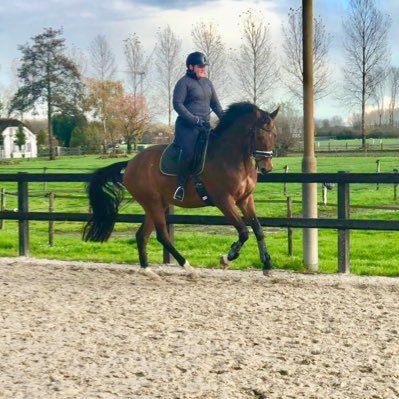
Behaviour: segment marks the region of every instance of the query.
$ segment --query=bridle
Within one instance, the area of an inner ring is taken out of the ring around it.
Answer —
[[[255,147],[256,133],[260,126],[256,126],[257,124],[254,126],[249,128],[250,142],[251,140],[250,149],[250,155],[254,158],[256,162],[260,161],[263,159],[272,159],[273,155],[273,151],[269,151],[257,150]],[[262,127],[270,118],[269,113],[265,113],[265,116],[261,119]],[[267,132],[272,132],[273,129],[261,129]]]

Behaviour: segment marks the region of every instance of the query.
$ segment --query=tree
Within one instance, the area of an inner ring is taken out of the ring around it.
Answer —
[[[206,54],[209,63],[208,70],[208,78],[211,79],[218,92],[219,97],[225,97],[229,91],[229,85],[230,79],[227,67],[229,63],[227,62],[226,49],[217,25],[211,21],[207,22],[201,22],[193,25],[191,32],[192,39],[196,49]]]
[[[283,84],[286,85],[291,94],[302,101],[303,97],[303,38],[302,15],[302,7],[295,10],[291,8],[288,17],[287,25],[282,27],[283,37],[283,55],[282,67],[284,74]],[[327,33],[321,17],[314,18],[313,47],[314,88],[314,94],[315,100],[322,98],[328,94],[328,83],[330,72],[328,61],[328,52],[331,41],[331,36]]]
[[[87,152],[92,152],[96,153],[100,150],[101,146],[101,138],[102,126],[97,122],[91,122],[90,124],[77,126],[73,131],[71,137],[71,147],[81,147]]]
[[[149,64],[151,60],[152,56],[147,57],[145,56],[143,47],[139,39],[138,35],[135,33],[124,40],[124,52],[127,64],[128,83],[132,90],[134,96],[143,95],[145,91],[145,82],[148,75]]]
[[[345,37],[344,42],[345,60],[345,64],[343,68],[344,79],[343,94],[343,101],[348,104],[361,108],[361,127],[362,147],[366,150],[365,114],[366,106],[376,87],[383,79],[385,75],[386,64],[389,57],[389,51],[387,37],[391,23],[389,16],[383,14],[376,7],[374,0],[350,0],[349,5],[348,15],[343,21],[343,26]]]
[[[276,148],[278,151],[279,156],[285,156],[289,150],[295,149],[298,145],[303,139],[303,119],[298,110],[294,106],[291,102],[284,102],[286,103],[279,104],[280,108],[279,114],[278,131],[276,143]]]
[[[18,147],[20,151],[22,150],[22,146],[25,145],[26,141],[26,138],[23,126],[22,124],[19,124],[17,130],[16,138],[15,143]]]
[[[53,128],[54,136],[61,142],[64,147],[70,147],[71,136],[74,129],[78,126],[84,126],[87,122],[85,117],[83,114],[73,115],[59,113],[54,115],[52,122],[53,124]]]
[[[61,37],[62,30],[57,30],[50,28],[45,28],[44,32],[32,38],[33,42],[31,46],[27,44],[19,47],[22,54],[21,64],[18,69],[18,77],[23,83],[14,96],[11,103],[10,111],[17,111],[24,112],[33,109],[39,105],[44,103],[47,109],[48,140],[51,160],[55,159],[53,148],[52,119],[54,111],[59,110],[66,112],[74,112],[79,104],[82,96],[82,86],[79,73],[75,64],[64,55],[65,47],[65,39]]]
[[[394,115],[396,104],[396,100],[398,95],[399,89],[399,68],[397,67],[390,67],[388,73],[388,83],[390,92],[389,113],[389,125],[393,127],[394,125]]]
[[[106,111],[109,106],[109,98],[107,95],[114,79],[116,71],[115,58],[113,53],[104,35],[97,35],[91,43],[89,47],[90,61],[91,66],[94,73],[95,79],[98,83],[97,92],[98,97],[97,106],[98,116],[100,117],[103,131],[103,137],[105,141],[108,137],[112,137],[112,133],[108,132],[108,126],[109,122],[107,119],[107,113]],[[104,146],[104,152],[106,152],[106,147]],[[89,82],[94,83],[93,79]]]
[[[241,20],[242,43],[235,61],[234,66],[240,88],[246,97],[256,105],[263,105],[271,94],[268,92],[272,89],[277,79],[278,70],[276,64],[276,58],[273,54],[271,43],[271,39],[268,25],[264,21],[264,16],[250,9],[240,16]]]
[[[184,69],[184,64],[181,55],[181,48],[182,44],[181,40],[176,37],[168,24],[164,29],[159,30],[157,33],[157,39],[158,41],[155,50],[155,63],[157,78],[161,95],[160,101],[166,106],[168,117],[168,124],[171,125],[171,117],[173,109],[172,98],[174,87],[177,81],[183,73]]]
[[[383,70],[381,71],[377,71],[378,75],[382,76],[381,80],[377,83],[375,85],[372,94],[372,98],[374,102],[377,107],[378,125],[380,127],[382,126],[383,118],[385,110],[385,101],[386,78],[388,70]]]
[[[113,115],[113,118],[116,130],[121,131],[127,146],[127,151],[130,155],[133,146],[135,150],[138,143],[139,143],[149,123],[149,116],[146,105],[144,96],[124,95],[115,98],[111,107]]]
[[[112,110],[112,103],[115,98],[120,98],[123,94],[123,87],[121,82],[111,81],[109,80],[103,81],[95,79],[87,79],[87,91],[88,91],[85,104],[87,108],[93,111],[94,117],[100,120],[102,128],[101,140],[103,145],[103,152],[106,153],[107,145],[110,144],[113,148],[117,138],[113,127]]]
[[[115,61],[115,57],[104,35],[97,35],[90,44],[89,48],[90,62],[91,67],[94,73],[94,77],[99,80],[104,81],[109,80],[113,80],[115,76],[116,70]]]

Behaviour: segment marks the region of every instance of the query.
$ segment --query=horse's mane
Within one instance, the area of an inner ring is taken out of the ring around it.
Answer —
[[[224,113],[218,124],[214,130],[214,134],[218,135],[223,131],[227,129],[238,119],[242,116],[255,111],[259,108],[257,106],[247,101],[232,103]]]

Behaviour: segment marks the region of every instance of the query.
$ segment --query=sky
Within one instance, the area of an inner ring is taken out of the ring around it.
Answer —
[[[217,24],[227,48],[238,48],[240,44],[239,14],[250,8],[261,12],[270,26],[273,44],[277,55],[281,42],[281,26],[286,20],[290,8],[299,8],[302,2],[297,0],[194,0],[49,0],[0,0],[0,91],[10,86],[13,81],[10,65],[21,56],[17,46],[30,42],[30,38],[42,32],[44,27],[62,28],[67,46],[86,52],[90,44],[98,34],[105,35],[116,57],[120,71],[126,68],[123,56],[123,40],[131,34],[136,33],[146,49],[152,49],[156,42],[156,33],[158,28],[162,28],[169,24],[176,35],[183,40],[183,55],[193,51],[190,32],[193,25],[202,21],[211,21]],[[343,64],[342,31],[342,19],[345,15],[349,0],[313,0],[314,8],[314,16],[320,16],[325,24],[327,30],[332,36],[329,59],[333,73],[333,82],[341,80],[340,68]],[[399,18],[399,0],[376,0],[378,8],[392,17],[392,25],[389,37],[392,56],[391,65],[399,66]],[[351,111],[347,109],[335,99],[335,92],[315,104],[315,118],[329,118],[335,115],[347,116]]]

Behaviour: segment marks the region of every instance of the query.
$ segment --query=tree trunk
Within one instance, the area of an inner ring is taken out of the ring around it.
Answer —
[[[365,109],[366,103],[365,105],[366,99],[366,81],[365,62],[366,56],[365,52],[365,48],[363,45],[363,51],[362,66],[363,70],[362,77],[362,100],[361,123],[361,127],[362,147],[365,153],[366,151],[366,144],[365,125]]]
[[[127,145],[127,153],[130,154],[132,153],[132,143],[130,138],[129,137],[126,141]]]

